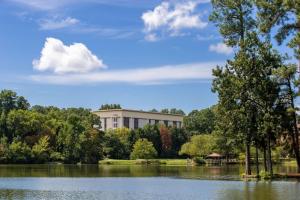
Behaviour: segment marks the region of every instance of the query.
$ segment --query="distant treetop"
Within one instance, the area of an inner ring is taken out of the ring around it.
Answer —
[[[100,110],[104,110],[117,109],[122,109],[121,105],[119,104],[103,104],[102,106],[101,104]]]
[[[174,114],[185,115],[184,111],[180,109],[173,108],[171,109],[163,109],[160,111],[156,110],[158,109],[152,109],[148,111],[150,112],[162,113],[169,114]]]

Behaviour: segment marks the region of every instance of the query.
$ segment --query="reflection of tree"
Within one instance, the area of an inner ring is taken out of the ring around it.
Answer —
[[[245,181],[247,182],[237,182],[235,183],[231,182],[231,184],[224,184],[224,188],[220,189],[222,190],[217,191],[217,197],[218,199],[229,200],[239,199],[248,200],[254,200],[258,199],[267,200],[275,200],[279,199],[278,188],[271,183],[273,182],[249,182]],[[287,195],[287,196],[292,194],[284,194]]]

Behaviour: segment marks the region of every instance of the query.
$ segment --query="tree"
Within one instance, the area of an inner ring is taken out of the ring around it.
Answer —
[[[35,158],[34,162],[39,163],[43,163],[47,161],[48,161],[49,157],[50,146],[49,145],[49,136],[44,136],[39,139],[38,143],[36,143],[32,148],[32,152],[34,160]]]
[[[14,163],[26,163],[30,162],[31,158],[31,151],[30,147],[26,144],[20,141],[14,140],[9,146],[9,161],[13,162]]]
[[[172,114],[185,115],[185,112],[184,111],[180,109],[179,109],[174,108],[170,109],[169,113]]]
[[[234,128],[238,128],[238,133],[244,135],[244,142],[246,151],[245,162],[245,174],[247,175],[251,174],[250,159],[251,131],[254,129],[255,125],[252,121],[252,117],[255,110],[250,100],[251,94],[249,90],[253,76],[249,76],[249,72],[247,69],[253,69],[254,66],[250,57],[249,56],[250,51],[247,50],[249,44],[251,44],[249,37],[251,32],[255,31],[256,27],[256,22],[254,18],[253,0],[212,0],[213,11],[209,18],[219,27],[219,30],[223,37],[226,45],[237,48],[238,52],[235,56],[234,60],[229,62],[225,67],[225,69],[218,68],[213,72],[217,80],[214,81],[214,91],[218,91],[219,97],[222,101],[221,105],[225,107],[228,112],[231,111],[233,115],[241,119],[245,123],[241,125],[236,124]],[[237,93],[233,93],[228,90],[235,90]],[[255,74],[250,70],[250,71],[250,75]],[[229,86],[232,82],[233,86]],[[230,97],[228,94],[234,95]],[[223,90],[227,92],[222,92]]]
[[[99,160],[103,158],[103,147],[101,143],[103,142],[104,136],[102,132],[101,132],[97,129],[88,129],[90,130],[86,130],[82,135],[81,133],[79,138],[80,142],[80,162],[85,163],[94,163],[94,164],[98,163]]]
[[[284,65],[274,71],[274,75],[275,74],[281,87],[281,101],[284,107],[283,108],[285,112],[281,112],[282,118],[282,126],[284,130],[287,130],[288,134],[291,139],[292,143],[292,148],[296,159],[297,165],[297,170],[300,174],[300,163],[299,140],[299,131],[297,125],[297,117],[296,110],[294,102],[299,93],[299,87],[300,83],[299,76],[297,79],[296,72],[297,74],[297,69],[295,65]]]
[[[183,122],[184,126],[192,135],[197,134],[208,134],[213,132],[215,125],[215,118],[214,107],[210,107],[212,108],[208,108],[200,110],[194,110],[185,117]]]
[[[121,105],[119,104],[103,104],[102,106],[101,104],[100,110],[104,110],[117,109],[122,109]]]
[[[157,152],[154,147],[153,144],[146,139],[139,139],[134,145],[133,150],[130,156],[131,159],[151,159],[156,157],[157,156]]]
[[[28,110],[11,110],[7,116],[6,122],[7,128],[7,136],[10,142],[15,137],[20,137],[24,139],[26,136],[35,135],[36,135],[42,131],[44,127],[45,117],[39,113]]]
[[[191,141],[186,143],[183,145],[182,146],[180,151],[180,155],[187,155],[191,157],[202,157],[212,153],[213,150],[215,146],[215,140],[213,136],[211,135],[205,134],[207,135],[198,135],[192,136]]]
[[[114,137],[122,144],[120,144],[122,147],[122,154],[124,154],[120,157],[125,158],[129,158],[131,150],[132,150],[133,146],[137,139],[136,137],[137,137],[134,131],[127,128],[118,128],[116,129],[111,129],[106,132],[106,135],[108,135],[112,137]],[[117,145],[117,141],[115,141],[116,143]]]
[[[127,159],[129,158],[129,154],[128,150],[125,145],[121,142],[117,135],[113,134],[106,133],[102,144],[103,146],[103,151],[104,157],[114,159]]]
[[[156,150],[159,156],[160,156],[162,152],[162,148],[161,139],[160,133],[158,125],[154,125],[146,124],[143,129],[139,129],[135,130],[135,132],[137,139],[141,139],[144,138],[148,140],[153,143],[154,147]]]
[[[190,137],[187,131],[184,129],[183,128],[171,127],[170,130],[171,137],[172,143],[172,155],[176,157],[178,156],[181,146],[188,141]]]
[[[158,111],[158,110],[154,108],[150,110],[149,111],[149,112],[153,112],[157,113]]]
[[[275,34],[275,38],[280,45],[287,39],[292,39],[288,42],[288,46],[294,49],[296,57],[300,60],[300,2],[296,0],[257,0],[256,3],[259,11],[258,14],[260,20],[259,24],[262,31],[268,34],[270,34],[272,28],[276,28],[277,33]],[[288,36],[293,35],[292,38]]]
[[[16,96],[18,95],[14,92],[10,90],[2,90],[0,93],[0,133],[2,133],[7,134],[7,130],[6,119],[8,114],[11,110],[20,109],[28,109],[30,105],[25,98],[21,96]]]
[[[160,112],[162,113],[169,114],[169,109],[162,109]]]
[[[162,125],[159,129],[160,133],[160,137],[162,146],[162,155],[163,157],[167,157],[170,156],[172,147],[172,138],[170,132],[170,130],[166,127]]]

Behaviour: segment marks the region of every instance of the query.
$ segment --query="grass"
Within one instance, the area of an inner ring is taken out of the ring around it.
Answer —
[[[99,161],[99,164],[104,165],[158,165],[175,166],[187,166],[188,164],[187,160],[185,159],[149,159],[127,160],[126,160],[107,159]]]
[[[297,164],[295,160],[290,160],[288,161],[283,161],[282,164],[288,166],[297,166]]]

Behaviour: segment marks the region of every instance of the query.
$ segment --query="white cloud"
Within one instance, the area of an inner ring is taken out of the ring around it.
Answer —
[[[42,71],[51,71],[57,74],[74,73],[86,73],[96,69],[103,68],[105,67],[102,60],[98,59],[96,55],[92,54],[92,53],[84,44],[80,43],[75,43],[69,46],[64,45],[62,41],[54,38],[47,38],[44,46],[41,52],[41,57],[37,60],[33,60],[33,66],[35,70]]]
[[[209,47],[209,50],[213,52],[217,52],[216,53],[228,55],[233,53],[233,49],[225,44],[223,43],[219,43],[215,44],[211,44]]]
[[[201,63],[196,63],[176,65],[171,65],[148,68],[127,69],[123,70],[117,70],[105,71],[93,73],[80,74],[58,75],[33,75],[29,78],[35,82],[51,84],[70,85],[90,84],[109,83],[124,83],[145,85],[150,84],[155,84],[174,83],[178,81],[194,81],[210,79],[212,78],[212,69],[217,65],[221,65],[225,62],[205,62]]]
[[[179,35],[181,34],[181,30],[186,29],[201,29],[207,26],[207,22],[202,21],[200,18],[200,14],[196,12],[196,8],[198,4],[205,1],[164,1],[160,5],[156,6],[153,10],[150,10],[142,14],[142,19],[144,23],[146,36],[145,39],[151,38],[150,36],[154,34],[155,32],[160,31],[165,32],[173,36]]]
[[[79,20],[71,17],[68,17],[64,19],[59,19],[56,17],[57,18],[49,19],[44,19],[40,21],[39,25],[41,30],[51,30],[64,28],[72,26],[79,23]]]
[[[151,34],[147,34],[145,37],[146,40],[149,41],[153,42],[158,40],[157,35],[154,33],[149,33]]]

